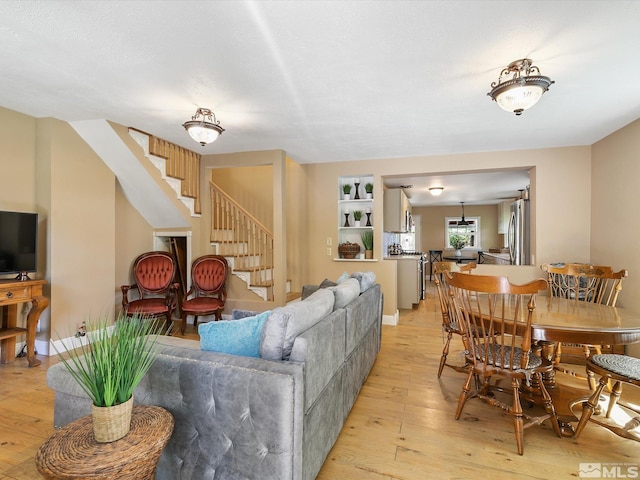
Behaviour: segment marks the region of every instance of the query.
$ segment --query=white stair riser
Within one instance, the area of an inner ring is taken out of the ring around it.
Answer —
[[[184,197],[181,193],[181,180],[166,176],[166,159],[153,155],[149,154],[149,136],[141,132],[135,130],[129,129],[129,134],[142,148],[145,155],[161,173],[162,178],[166,181],[175,192],[177,197],[189,210],[191,216],[194,217],[199,218],[200,214],[194,212],[195,204],[194,198],[189,197]]]

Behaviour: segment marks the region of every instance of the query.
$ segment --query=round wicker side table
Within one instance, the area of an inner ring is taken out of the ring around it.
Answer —
[[[173,415],[161,407],[141,405],[133,406],[131,429],[126,436],[119,440],[109,443],[98,443],[94,440],[93,433],[92,419],[90,415],[74,421],[51,435],[39,449],[35,457],[36,468],[45,478],[51,480],[80,479],[121,480],[125,479],[146,480],[153,480],[160,456],[173,431],[174,423]]]

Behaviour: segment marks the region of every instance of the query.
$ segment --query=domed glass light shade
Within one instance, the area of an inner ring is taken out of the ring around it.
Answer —
[[[504,110],[520,115],[526,110],[530,108],[537,103],[542,96],[554,82],[548,77],[540,75],[538,67],[532,65],[531,59],[522,59],[513,62],[503,69],[497,82],[491,84],[492,90],[487,94]]]
[[[195,114],[190,121],[185,122],[183,126],[192,138],[203,146],[210,143],[214,142],[225,129],[220,126],[220,122],[216,119],[215,115],[211,110],[204,108],[198,108]]]

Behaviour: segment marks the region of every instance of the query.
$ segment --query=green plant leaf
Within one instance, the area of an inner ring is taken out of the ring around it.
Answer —
[[[69,345],[63,342],[63,349],[59,350],[54,343],[54,347],[64,365],[96,406],[106,407],[126,402],[132,395],[134,390],[152,365],[156,355],[155,346],[158,336],[152,335],[158,331],[158,320],[138,315],[128,317],[120,313],[112,326],[107,318],[86,322],[87,335],[79,347]]]
[[[367,230],[363,232],[361,232],[361,238],[365,250],[373,250],[373,231],[371,230]]]

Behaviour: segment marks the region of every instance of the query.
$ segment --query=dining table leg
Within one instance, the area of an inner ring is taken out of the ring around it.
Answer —
[[[540,351],[540,356],[545,359],[554,364],[555,354],[557,346],[557,342],[547,341],[539,341],[535,343],[537,343],[539,347]],[[548,373],[543,373],[543,379],[545,386],[548,390],[558,388],[555,379],[555,369],[551,369]]]
[[[557,413],[560,430],[563,437],[572,437],[575,432],[575,428],[574,424],[579,420],[573,413],[571,408],[572,404],[571,399],[575,394],[573,391],[569,393],[565,387],[560,388],[555,379],[555,368],[542,374],[544,384],[546,388],[552,396]],[[551,341],[535,341],[537,353],[543,358],[554,364],[556,361],[557,342]],[[569,408],[563,408],[566,404]],[[571,397],[567,397],[568,392]]]

